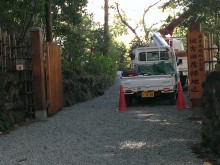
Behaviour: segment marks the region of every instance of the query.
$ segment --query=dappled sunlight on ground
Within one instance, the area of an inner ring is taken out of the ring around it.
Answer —
[[[143,141],[132,141],[128,140],[130,141],[125,141],[120,143],[119,146],[120,149],[124,149],[128,148],[133,149],[139,149],[145,146],[147,143]]]

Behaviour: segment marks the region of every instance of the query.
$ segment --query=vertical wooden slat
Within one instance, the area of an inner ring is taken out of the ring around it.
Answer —
[[[15,35],[13,35],[12,42],[13,49],[12,52],[13,50],[12,54],[13,52],[14,64],[14,69],[16,69],[16,65],[17,53],[17,48],[16,50],[17,43],[15,37]]]
[[[46,79],[47,98],[48,106],[48,114],[52,114],[57,112],[58,110],[62,108],[63,98],[62,82],[61,63],[61,57],[60,46],[53,43],[45,43],[45,49],[47,54],[45,59]]]
[[[13,70],[13,64],[12,51],[11,35],[9,34],[7,38],[8,38],[8,43],[7,48],[8,48],[7,52],[8,56],[8,64],[9,68],[7,69]]]
[[[3,53],[3,49],[2,36],[2,32],[0,27],[0,60],[1,72],[3,72],[3,54],[2,51]]]
[[[5,73],[6,71],[7,61],[6,60],[7,54],[6,50],[6,46],[7,42],[6,41],[7,35],[6,31],[4,34],[3,32],[3,69]]]

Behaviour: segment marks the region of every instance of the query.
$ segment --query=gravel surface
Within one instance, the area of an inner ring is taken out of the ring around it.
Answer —
[[[77,104],[71,107],[62,108],[64,109],[44,122],[35,122],[28,126],[22,127],[9,134],[0,137],[0,165],[202,165],[203,161],[197,158],[197,155],[193,154],[190,148],[190,144],[200,142],[200,123],[186,119],[191,115],[191,110],[177,110],[173,107],[162,101],[157,101],[145,104],[138,104],[128,108],[128,110],[123,112],[117,111],[119,96],[119,82],[115,83],[117,84],[106,90],[105,94],[92,100]]]

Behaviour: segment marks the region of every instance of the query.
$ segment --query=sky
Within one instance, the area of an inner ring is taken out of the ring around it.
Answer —
[[[119,3],[119,8],[124,11],[127,16],[129,19],[128,23],[134,28],[137,23],[141,20],[145,9],[147,9],[149,5],[151,5],[158,1],[156,0],[109,0],[109,6],[113,4],[114,2],[115,1]],[[104,12],[103,8],[104,4],[104,0],[88,0],[88,7],[87,9],[89,13],[93,13],[94,15],[94,20],[103,24],[104,20]],[[148,12],[145,18],[146,24],[150,26],[148,26],[149,28],[152,24],[160,22],[160,20],[164,20],[168,17],[166,13],[162,13],[157,7],[158,5],[150,9],[150,12]],[[123,36],[121,40],[130,40],[135,36],[129,31],[130,32],[128,36]],[[109,17],[111,21],[113,14],[113,10],[109,10]],[[169,0],[160,0],[162,1],[158,4],[160,5],[168,1]],[[141,31],[137,32],[141,35]],[[130,39],[127,38],[131,37],[130,38]]]

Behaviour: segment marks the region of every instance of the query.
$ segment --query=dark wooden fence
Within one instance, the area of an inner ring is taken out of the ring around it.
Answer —
[[[5,31],[3,32],[0,27],[0,72],[10,73],[19,75],[20,78],[23,85],[23,91],[21,91],[20,97],[25,98],[24,102],[26,110],[26,112],[31,116],[29,117],[34,117],[33,102],[33,94],[32,85],[33,81],[32,72],[32,62],[31,47],[30,40],[27,38],[23,39],[23,40],[18,42],[16,39],[15,35],[11,35],[9,34]]]

